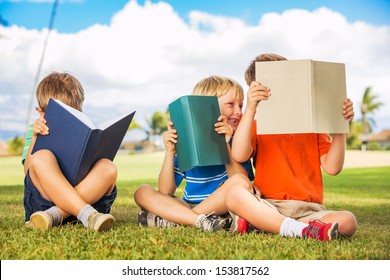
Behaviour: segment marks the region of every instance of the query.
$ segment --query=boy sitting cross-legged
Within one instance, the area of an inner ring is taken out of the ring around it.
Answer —
[[[198,82],[193,91],[193,95],[204,95],[217,96],[221,113],[214,130],[209,133],[224,134],[231,164],[211,166],[196,167],[185,172],[179,172],[176,151],[177,135],[172,122],[168,122],[168,130],[163,137],[166,150],[163,164],[159,177],[157,190],[146,184],[140,186],[135,193],[135,201],[144,211],[139,213],[138,220],[140,225],[155,227],[175,227],[179,225],[195,226],[205,231],[213,231],[230,227],[230,219],[220,217],[228,212],[224,202],[224,195],[229,186],[224,182],[231,176],[235,174],[242,174],[242,176],[253,178],[252,168],[250,162],[238,163],[232,159],[230,149],[230,141],[242,115],[242,104],[244,97],[242,87],[235,81],[229,78],[220,76],[210,76]],[[187,180],[183,200],[174,196],[176,189],[183,180]]]
[[[26,139],[26,143],[22,157],[25,175],[24,190],[24,204],[26,225],[36,229],[46,230],[77,218],[85,227],[98,232],[110,230],[116,220],[109,213],[117,194],[116,186],[117,170],[113,162],[107,159],[100,159],[93,166],[85,178],[77,186],[72,186],[63,175],[55,155],[50,150],[40,150],[31,154],[38,134],[43,135],[50,134],[44,118],[45,111],[50,98],[57,99],[72,107],[81,111],[84,98],[84,91],[79,81],[70,74],[54,72],[43,79],[38,86],[36,93],[37,100],[39,105],[36,109],[40,116],[29,128]]]
[[[336,238],[339,234],[346,237],[352,236],[356,230],[357,224],[355,216],[350,211],[336,211],[328,210],[323,204],[323,191],[322,170],[330,175],[336,175],[342,170],[344,159],[346,134],[334,134],[332,138],[327,134],[318,133],[257,135],[256,126],[256,121],[266,122],[265,118],[254,120],[258,104],[272,98],[271,91],[267,86],[255,81],[255,62],[267,63],[269,61],[287,60],[278,54],[263,54],[256,57],[250,64],[245,73],[245,78],[249,88],[247,95],[247,105],[244,113],[233,140],[232,153],[234,159],[240,162],[252,158],[255,164],[255,179],[253,184],[243,176],[237,175],[229,178],[228,182],[231,186],[225,196],[226,205],[234,215],[233,231],[244,233],[254,228],[272,233],[278,233],[283,236],[296,237],[305,237],[328,241]],[[346,120],[351,121],[354,116],[352,100],[346,99],[340,106],[340,112]]]

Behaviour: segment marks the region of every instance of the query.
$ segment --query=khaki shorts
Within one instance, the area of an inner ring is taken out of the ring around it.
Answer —
[[[276,210],[283,215],[294,219],[303,222],[307,222],[322,218],[326,215],[335,211],[326,210],[325,206],[317,203],[300,201],[296,200],[283,200],[265,199],[260,197],[260,191],[254,187],[254,196],[262,203]]]

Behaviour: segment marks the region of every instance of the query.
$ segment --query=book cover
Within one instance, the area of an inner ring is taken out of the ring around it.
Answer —
[[[341,63],[326,62],[305,59],[303,60],[296,60],[256,62],[256,80],[271,89],[271,97],[266,101],[259,102],[256,115],[257,123],[257,134],[263,134],[313,133],[349,133],[349,124],[342,114],[342,108],[344,100],[346,97],[346,88],[345,65]]]
[[[173,127],[177,130],[178,141],[176,145],[176,151],[178,159],[178,163],[180,171],[185,171],[194,167],[201,166],[220,165],[229,164],[229,159],[225,137],[217,133],[214,126],[218,121],[218,117],[221,115],[217,97],[215,96],[204,96],[188,95],[181,97],[169,104],[170,117],[173,123]]]
[[[33,149],[32,153],[42,149],[47,149],[54,153],[58,161],[60,167],[64,175],[73,186],[77,185],[88,173],[94,163],[101,158],[105,158],[113,160],[118,150],[132,120],[135,114],[135,111],[131,113],[105,122],[96,126],[81,112],[65,104],[58,100],[50,99],[44,117],[50,130],[48,135],[38,135]]]

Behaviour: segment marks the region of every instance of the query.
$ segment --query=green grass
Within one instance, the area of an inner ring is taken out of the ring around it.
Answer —
[[[117,219],[114,229],[109,232],[100,234],[86,230],[79,224],[65,225],[46,232],[35,231],[24,227],[23,210],[23,173],[19,158],[0,158],[0,243],[1,251],[0,256],[2,260],[56,259],[61,260],[69,259],[120,260],[170,260],[174,259],[191,260],[257,260],[261,259],[280,260],[292,259],[301,260],[340,260],[375,260],[390,259],[390,167],[350,169],[346,169],[336,177],[324,176],[325,189],[325,203],[329,209],[352,211],[357,217],[359,227],[351,242],[338,240],[327,243],[313,240],[290,239],[270,234],[232,235],[228,232],[205,233],[195,228],[187,227],[172,229],[140,228],[137,224],[137,214],[139,210],[133,199],[134,190],[142,183],[155,184],[162,161],[162,154],[150,154],[148,155],[119,155],[116,160],[119,171],[118,186],[118,197],[113,206],[112,213]]]

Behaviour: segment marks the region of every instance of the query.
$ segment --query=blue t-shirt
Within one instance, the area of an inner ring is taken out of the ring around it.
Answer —
[[[175,181],[177,188],[184,178],[186,180],[186,184],[183,197],[183,200],[187,202],[192,204],[196,204],[201,202],[205,199],[219,187],[221,183],[222,183],[228,179],[228,177],[225,165],[221,165],[198,167],[193,168],[184,172],[180,171],[178,167],[178,160],[176,155],[174,161],[174,167]],[[254,180],[254,176],[251,163],[248,161],[242,164],[248,173],[248,176],[251,181]]]

